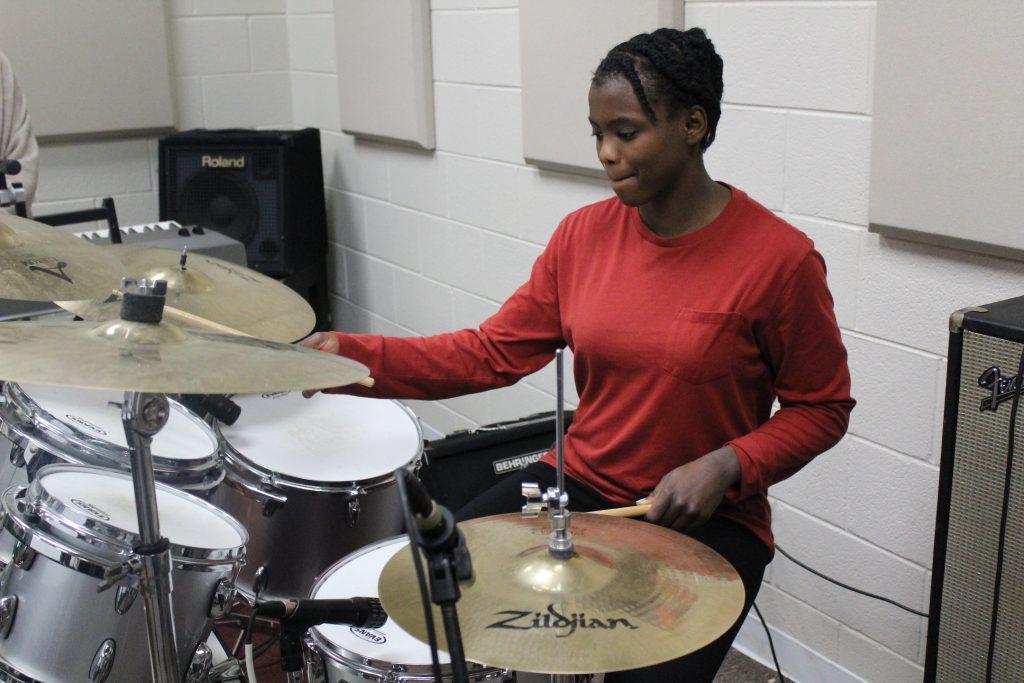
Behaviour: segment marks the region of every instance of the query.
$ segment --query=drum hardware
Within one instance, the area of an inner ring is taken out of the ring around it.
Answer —
[[[233,582],[226,579],[221,579],[218,583],[215,590],[209,613],[209,616],[214,619],[222,619],[228,617],[234,605],[237,593]]]
[[[137,587],[125,584],[118,586],[115,596],[115,611],[122,615],[126,614],[138,596],[139,592]],[[100,589],[103,590],[103,585]]]
[[[27,543],[18,543],[15,548],[12,558],[12,564],[26,571],[30,569],[38,553],[30,547]],[[30,519],[34,517],[37,521],[39,516],[29,512],[26,517]]]
[[[0,599],[0,638],[6,639],[9,635],[13,624],[17,609],[18,598],[14,595],[7,595]]]
[[[100,645],[94,657],[89,670],[89,677],[90,683],[103,683],[109,675],[114,663],[114,659],[116,651],[116,642],[112,639],[106,639]]]
[[[150,444],[154,435],[163,427],[168,418],[169,405],[165,396],[135,392],[126,392],[121,414],[130,448],[132,473],[141,543],[134,550],[140,559],[139,587],[145,607],[153,679],[159,683],[171,683],[178,680],[177,648],[172,613],[170,573],[171,569],[169,541],[160,535]],[[151,294],[144,285],[140,287],[140,296],[157,298],[160,303],[167,288],[158,283]],[[129,305],[134,298],[129,295],[124,301]]]
[[[210,673],[213,667],[213,654],[210,648],[204,643],[200,643],[196,648],[195,652],[186,672],[185,683],[206,683],[209,679]]]

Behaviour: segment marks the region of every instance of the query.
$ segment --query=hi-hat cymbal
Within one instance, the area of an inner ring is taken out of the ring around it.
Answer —
[[[519,513],[482,518],[461,523],[472,558],[474,578],[462,584],[458,612],[466,658],[485,665],[552,674],[594,673],[637,668],[663,662],[699,649],[727,631],[741,614],[745,592],[738,574],[724,558],[694,539],[650,523],[626,519],[582,514],[573,515],[572,527],[575,557],[562,561],[548,555],[549,524],[546,518],[523,519]],[[379,593],[388,615],[412,636],[427,641],[420,595],[409,548],[393,556],[380,576]],[[439,640],[443,642],[440,611],[434,607]]]
[[[185,330],[167,322],[157,324],[114,321],[99,323],[66,321],[46,322],[0,322],[0,380],[88,388],[145,392],[214,394],[259,393],[323,388],[351,384],[367,377],[370,373],[365,366],[347,358],[286,344],[242,336]]]
[[[138,280],[164,280],[168,282],[167,305],[253,336],[283,342],[295,341],[307,335],[315,326],[315,315],[311,307],[299,294],[282,283],[255,271],[220,259],[200,254],[188,254],[185,269],[180,268],[180,253],[172,250],[122,244],[106,247],[122,265],[120,274]],[[119,318],[120,302],[112,299],[108,289],[98,301],[56,301],[58,305],[86,320],[95,321],[115,320]]]
[[[21,217],[0,214],[0,298],[33,301],[51,301],[60,299],[103,298],[120,282],[121,272],[119,262],[102,248],[47,225]]]

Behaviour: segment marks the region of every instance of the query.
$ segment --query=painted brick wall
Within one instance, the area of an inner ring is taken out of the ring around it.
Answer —
[[[284,0],[171,0],[168,4],[170,46],[177,122],[180,129],[200,127],[287,127],[292,123],[292,85],[287,11],[309,3],[288,3]],[[33,212],[37,215],[96,207],[104,196],[113,196],[121,224],[133,224],[156,220],[158,213],[157,142],[153,137],[91,142],[41,145],[39,186]],[[89,226],[66,226],[69,231],[84,229]]]

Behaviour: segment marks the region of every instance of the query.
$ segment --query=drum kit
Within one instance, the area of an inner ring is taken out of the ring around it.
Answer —
[[[375,624],[317,623],[302,632],[303,673],[308,681],[435,681],[428,622],[412,547],[402,534],[412,517],[404,478],[421,464],[423,438],[417,418],[399,402],[322,394],[304,400],[300,391],[360,383],[372,387],[368,369],[355,361],[289,344],[312,330],[314,316],[306,301],[274,279],[214,258],[127,245],[100,247],[28,219],[0,214],[0,298],[55,301],[80,320],[0,322],[0,435],[10,442],[10,458],[0,469],[10,484],[0,495],[0,681],[228,681],[232,666],[214,665],[205,644],[216,622],[246,607],[258,614],[261,602],[379,597],[388,615]],[[558,429],[559,484],[546,492],[533,491],[523,515],[503,515],[464,522],[458,533],[472,562],[472,577],[459,583],[460,645],[441,637],[441,676],[446,681],[523,680],[526,670],[563,682],[591,672],[636,668],[679,657],[712,641],[732,625],[743,607],[743,585],[727,561],[698,542],[657,526],[623,518],[568,512]],[[196,395],[229,397],[230,416],[194,411]]]

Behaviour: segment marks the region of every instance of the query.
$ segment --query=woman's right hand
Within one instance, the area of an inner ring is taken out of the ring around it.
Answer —
[[[298,342],[298,345],[315,350],[317,350],[337,355],[340,351],[340,343],[336,335],[331,332],[316,332]]]
[[[337,355],[340,351],[340,343],[336,335],[330,332],[316,332],[298,342],[298,345],[307,348]],[[309,398],[316,394],[319,390],[304,390],[302,394],[304,398]]]

